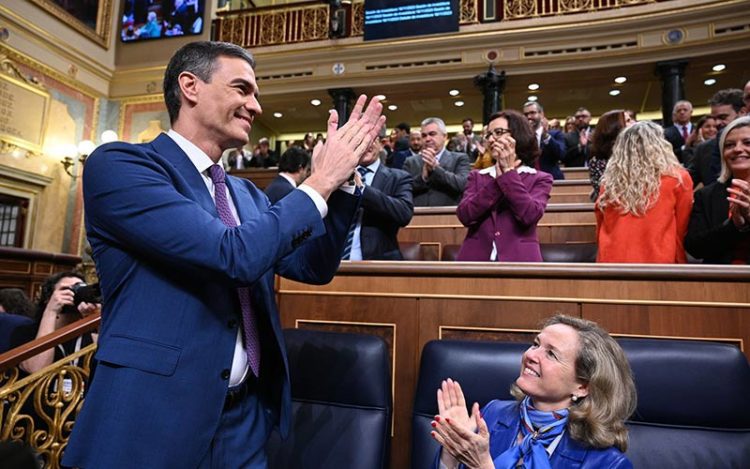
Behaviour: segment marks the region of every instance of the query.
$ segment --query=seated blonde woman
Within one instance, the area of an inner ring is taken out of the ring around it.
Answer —
[[[520,375],[510,389],[517,401],[492,400],[480,412],[478,403],[473,404],[470,417],[459,382],[448,379],[437,392],[439,414],[432,423],[432,435],[441,446],[434,468],[453,469],[460,467],[488,469],[538,468],[632,468],[631,463],[623,453],[627,449],[628,437],[624,421],[635,410],[636,394],[630,366],[620,346],[594,322],[561,315],[551,318],[522,357]]]

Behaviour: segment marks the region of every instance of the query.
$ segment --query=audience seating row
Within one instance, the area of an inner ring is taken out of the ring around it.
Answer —
[[[638,394],[638,407],[628,424],[631,440],[627,454],[635,467],[649,468],[720,467],[743,467],[750,458],[750,369],[743,353],[733,345],[710,342],[620,338],[620,342],[633,368]],[[270,468],[307,467],[383,468],[387,466],[391,415],[391,387],[386,344],[375,336],[294,329],[286,331],[292,388],[294,421],[289,439],[282,441],[275,433],[268,446]],[[423,350],[414,406],[412,426],[412,468],[430,467],[438,447],[430,435],[430,423],[437,411],[435,392],[443,379],[450,377],[460,382],[469,403],[476,401],[483,405],[493,399],[511,399],[508,386],[518,377],[521,355],[528,345],[514,342],[441,341],[428,342]]]

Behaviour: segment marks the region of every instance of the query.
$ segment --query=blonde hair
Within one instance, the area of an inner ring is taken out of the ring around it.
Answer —
[[[721,171],[717,181],[725,183],[732,178],[732,173],[724,158],[724,146],[727,135],[737,128],[740,128],[750,126],[750,115],[733,120],[730,124],[726,126],[719,139],[719,145],[721,164]]]
[[[579,345],[575,365],[575,371],[577,379],[587,384],[588,395],[571,406],[569,410],[567,429],[573,439],[595,448],[607,448],[613,446],[625,453],[628,445],[628,433],[624,422],[636,409],[636,392],[631,369],[623,350],[611,336],[594,322],[573,317],[558,314],[548,320],[543,327],[558,324],[564,324],[578,331]],[[511,387],[511,394],[520,400],[525,396],[518,386],[514,383]]]
[[[640,121],[622,131],[616,140],[601,181],[604,189],[597,202],[603,212],[607,206],[615,206],[621,208],[623,214],[631,213],[636,216],[642,216],[657,202],[662,175],[676,177],[682,185],[682,179],[679,169],[681,165],[675,156],[671,145],[664,137],[662,127],[649,121]]]

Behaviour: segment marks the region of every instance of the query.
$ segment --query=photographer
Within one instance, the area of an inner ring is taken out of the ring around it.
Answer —
[[[75,294],[73,290],[75,285],[85,283],[84,279],[80,274],[72,272],[62,272],[51,276],[43,283],[36,307],[36,320],[38,324],[36,339],[49,334],[60,328],[98,311],[101,305],[97,303],[80,302],[76,308],[75,303]],[[21,368],[30,374],[36,372],[58,360],[78,351],[92,343],[96,342],[97,334],[93,333],[87,333],[74,340],[59,345],[53,349],[48,349],[26,360],[20,364]]]

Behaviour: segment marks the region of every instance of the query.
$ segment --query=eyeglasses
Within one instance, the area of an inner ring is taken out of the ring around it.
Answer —
[[[494,136],[494,137],[498,138],[505,134],[507,134],[511,133],[510,130],[499,127],[487,132],[484,136],[485,139],[488,140]]]

